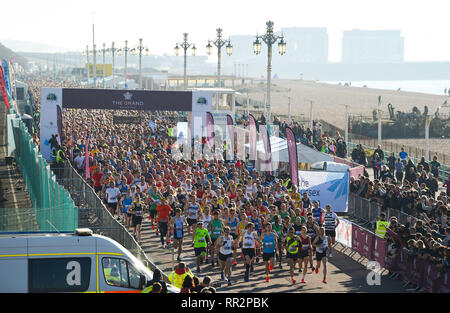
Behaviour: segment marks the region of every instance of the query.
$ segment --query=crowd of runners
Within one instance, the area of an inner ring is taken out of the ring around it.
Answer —
[[[162,249],[172,243],[176,251],[178,261],[182,261],[183,242],[191,243],[194,248],[198,273],[204,264],[210,264],[220,272],[222,278],[231,284],[233,268],[239,264],[245,267],[244,281],[248,281],[256,263],[263,261],[266,274],[266,281],[269,282],[272,269],[276,266],[283,268],[283,262],[287,262],[292,282],[296,283],[295,272],[297,267],[302,276],[301,282],[306,284],[305,275],[308,270],[323,274],[323,283],[327,283],[327,258],[332,257],[332,248],[335,238],[335,229],[339,221],[331,207],[309,199],[307,194],[301,194],[290,184],[286,173],[282,172],[275,176],[247,168],[248,163],[244,160],[225,161],[220,159],[174,160],[172,153],[176,139],[172,134],[177,122],[187,120],[183,112],[158,112],[79,110],[63,110],[63,135],[61,147],[66,157],[82,176],[86,176],[86,142],[88,142],[89,176],[88,181],[113,215],[134,235],[137,242],[141,244],[141,226],[144,218],[148,218],[153,231],[160,239]],[[140,116],[141,124],[113,124],[113,115]],[[39,112],[39,84],[46,85],[41,80],[30,80],[36,112]],[[197,138],[191,145],[206,147],[206,140]],[[35,132],[36,141],[43,140]]]

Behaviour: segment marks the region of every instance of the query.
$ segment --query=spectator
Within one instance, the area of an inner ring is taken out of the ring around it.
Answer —
[[[159,285],[161,288],[161,293],[167,293],[168,291],[166,283],[162,280],[161,273],[161,272],[157,267],[153,272],[153,279],[147,284],[150,285],[159,284]]]
[[[376,153],[374,153],[372,160],[372,166],[374,175],[374,179],[376,179],[376,180],[380,178],[380,173],[381,165],[382,163],[380,158],[378,154]]]
[[[447,197],[450,197],[450,176],[448,176],[448,177],[444,184],[443,183],[443,187],[446,187],[446,193]]]
[[[394,175],[395,169],[396,158],[395,157],[393,151],[390,156],[387,159],[387,163],[389,168],[389,172],[390,171],[392,175]]]
[[[182,284],[180,291],[180,293],[191,293],[191,289],[192,291],[195,287],[194,281],[192,276],[186,275]]]
[[[430,171],[429,164],[426,162],[424,157],[422,157],[420,162],[419,162],[418,166],[421,165],[426,172],[427,174]]]
[[[388,177],[390,179],[394,178],[393,177],[391,173],[386,167],[386,165],[382,165],[382,169],[380,173],[380,176],[383,183],[387,181]]]
[[[376,150],[374,151],[374,155],[375,153],[378,154],[379,159],[383,162],[384,160],[384,153],[382,149],[381,150],[381,145],[378,145]]]
[[[433,156],[433,161],[430,162],[431,172],[436,178],[439,177],[439,173],[441,169],[441,165],[437,160],[437,156]]]
[[[407,154],[405,150],[404,152],[404,147],[402,147],[401,150],[400,154],[399,152],[399,157],[401,161],[404,165],[405,166],[406,166],[407,158],[408,154]]]
[[[398,158],[396,163],[395,164],[395,174],[397,181],[401,182],[403,181],[403,177],[404,165],[400,158]]]
[[[162,291],[162,287],[160,283],[159,282],[155,282],[154,284],[153,282],[152,289],[151,293],[161,293]]]

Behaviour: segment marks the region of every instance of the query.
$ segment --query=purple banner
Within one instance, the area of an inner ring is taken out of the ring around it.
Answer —
[[[392,272],[396,272],[398,268],[399,253],[398,255],[398,253],[391,257],[389,256],[388,255],[385,259],[385,267]]]
[[[436,265],[428,262],[424,267],[424,271],[422,285],[427,291],[432,292],[436,292],[437,283],[436,283],[438,279],[439,270]]]
[[[442,293],[450,293],[450,273],[447,269],[439,281],[439,283],[438,287],[436,291]]]
[[[407,253],[402,250],[401,250],[399,254],[399,258],[397,264],[397,272],[400,276],[405,277],[406,277],[407,272],[408,268],[408,257]]]
[[[215,152],[215,148],[214,139],[215,135],[214,130],[214,118],[211,112],[206,112],[206,120],[207,136],[207,140],[208,144],[212,151],[213,152]]]
[[[423,276],[424,272],[425,262],[424,260],[418,257],[415,256],[411,257],[411,255],[408,261],[408,267],[406,275],[407,280],[412,283],[416,285],[422,285],[423,281]]]
[[[377,261],[382,267],[386,267],[386,259],[387,245],[387,241],[384,239],[375,236],[374,239],[373,254],[372,252],[373,258],[373,260]]]
[[[256,153],[257,133],[257,122],[253,115],[249,113],[249,139],[250,149],[249,154],[250,160],[256,160]]]
[[[89,158],[89,136],[86,136],[85,149],[85,173],[86,171],[85,176],[86,180],[90,178],[91,177],[90,175]]]
[[[352,249],[362,255],[362,244],[360,240],[360,236],[361,236],[360,232],[360,228],[358,225],[354,224],[353,223],[352,232]]]
[[[192,91],[160,91],[154,90],[150,91],[146,90],[122,90],[100,89],[90,89],[62,88],[63,102],[63,108],[96,109],[113,109],[136,110],[142,110],[187,111],[192,111]]]
[[[230,140],[230,148],[227,147],[227,159],[232,160],[234,159],[234,148],[235,144],[234,139],[234,127],[233,120],[231,116],[232,115],[227,114],[227,127]]]
[[[263,169],[271,172],[273,171],[272,164],[272,160],[271,147],[270,140],[268,132],[266,125],[260,125],[260,132],[262,140],[264,145],[265,151],[265,156],[266,154],[265,160],[266,168]]]
[[[363,249],[362,253],[367,259],[372,260],[372,254],[374,238],[374,234],[366,230],[361,230],[361,237]]]
[[[286,127],[287,146],[288,148],[290,173],[291,181],[292,184],[298,187],[299,186],[298,177],[298,163],[297,150],[296,139],[295,135],[293,131],[290,127]]]

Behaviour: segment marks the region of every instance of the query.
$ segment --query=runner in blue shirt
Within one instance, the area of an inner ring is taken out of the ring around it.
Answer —
[[[263,260],[265,264],[266,282],[269,282],[269,273],[273,268],[275,252],[275,248],[277,244],[278,237],[276,233],[272,231],[272,225],[269,223],[265,223],[265,232],[261,233],[261,238],[263,249]]]

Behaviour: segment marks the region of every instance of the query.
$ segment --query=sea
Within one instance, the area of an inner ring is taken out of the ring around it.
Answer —
[[[357,87],[363,87],[365,86],[369,88],[392,90],[399,90],[403,91],[424,93],[436,95],[449,95],[450,84],[450,80],[396,80],[392,81],[327,81],[319,81],[323,83],[334,84],[340,84],[344,85],[346,83],[352,86]]]

